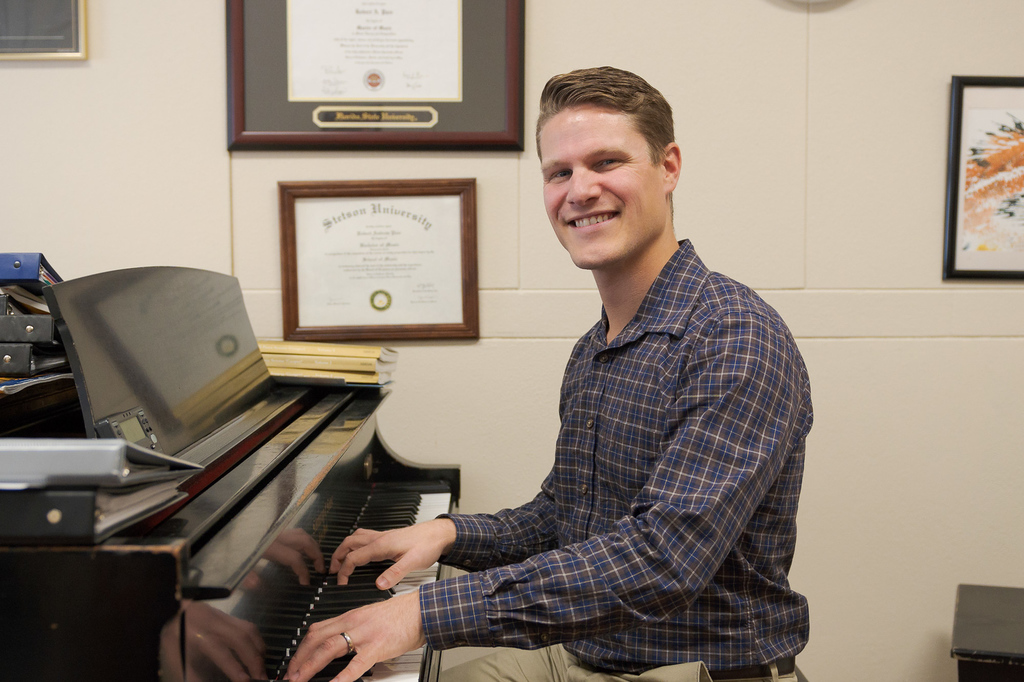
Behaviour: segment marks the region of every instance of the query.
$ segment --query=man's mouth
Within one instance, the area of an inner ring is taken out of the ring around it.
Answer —
[[[571,221],[568,221],[570,225],[577,228],[586,227],[592,225],[611,219],[614,215],[613,213],[607,213],[605,214],[595,215]]]

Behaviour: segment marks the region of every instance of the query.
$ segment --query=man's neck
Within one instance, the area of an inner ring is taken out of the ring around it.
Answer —
[[[594,276],[608,322],[606,342],[610,343],[634,317],[648,291],[666,264],[679,247],[674,239],[670,242],[661,243],[657,250],[651,252],[642,264],[622,272],[594,271]]]

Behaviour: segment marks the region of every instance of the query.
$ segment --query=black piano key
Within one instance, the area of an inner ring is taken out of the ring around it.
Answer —
[[[328,590],[314,598],[311,607],[317,609],[327,605],[348,604],[366,604],[389,598],[392,593],[372,588],[343,589],[343,586],[336,586],[342,589],[337,591],[333,590]]]
[[[336,659],[327,665],[317,676],[319,678],[330,680],[344,669],[352,658],[350,656],[346,656],[340,659]],[[372,672],[369,673],[372,677]]]
[[[413,521],[415,520],[416,509],[391,509],[389,510],[368,510],[359,516],[357,523],[363,527],[375,521],[388,521],[406,519]]]
[[[322,620],[334,617],[363,606],[373,603],[385,600],[388,596],[369,597],[365,595],[360,597],[354,596],[336,596],[314,604],[311,613],[312,617],[318,620]]]

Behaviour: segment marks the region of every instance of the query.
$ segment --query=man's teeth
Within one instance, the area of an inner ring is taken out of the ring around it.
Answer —
[[[613,214],[603,214],[601,215],[575,220],[573,224],[577,227],[585,227],[610,219]]]

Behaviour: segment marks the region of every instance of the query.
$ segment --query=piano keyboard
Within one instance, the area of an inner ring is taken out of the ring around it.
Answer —
[[[436,579],[439,567],[435,566],[410,574],[391,590],[383,591],[376,588],[374,580],[389,564],[379,563],[360,567],[350,577],[348,585],[338,586],[334,574],[311,574],[311,586],[293,585],[281,591],[276,603],[267,605],[267,611],[274,614],[273,622],[260,626],[267,648],[265,659],[268,679],[283,679],[291,657],[311,624],[334,617],[354,608],[389,598],[393,595],[413,590]],[[326,563],[343,539],[356,529],[389,530],[429,520],[450,510],[451,493],[422,493],[415,490],[419,485],[388,484],[373,490],[364,500],[339,504],[336,500],[316,513],[320,548]],[[422,648],[375,665],[367,676],[390,682],[413,682],[419,679],[424,650]],[[348,664],[350,656],[346,655],[329,664],[314,680],[330,680]]]

